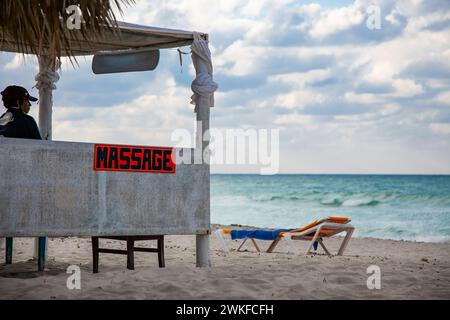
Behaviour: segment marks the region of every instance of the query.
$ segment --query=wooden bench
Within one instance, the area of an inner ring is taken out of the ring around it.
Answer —
[[[147,236],[108,236],[92,237],[93,265],[93,273],[98,273],[99,257],[99,253],[123,254],[127,256],[127,268],[134,271],[134,251],[147,252],[151,252],[158,253],[158,257],[159,267],[165,267],[164,252],[164,235],[149,235]],[[99,239],[108,239],[126,241],[127,245],[127,249],[125,250],[115,249],[99,248]],[[135,241],[143,241],[145,240],[157,240],[157,248],[149,248],[135,247],[134,244]]]

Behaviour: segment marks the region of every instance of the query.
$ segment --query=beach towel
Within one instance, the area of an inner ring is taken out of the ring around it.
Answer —
[[[278,229],[276,230],[231,230],[230,235],[232,240],[239,239],[247,238],[251,238],[263,240],[273,240],[277,237],[280,232],[285,232],[290,231],[295,229]]]

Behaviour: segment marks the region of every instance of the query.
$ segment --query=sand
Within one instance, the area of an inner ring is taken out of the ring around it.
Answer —
[[[219,250],[219,243],[215,237],[211,237],[212,268],[195,268],[195,236],[165,236],[166,268],[158,268],[156,253],[135,252],[135,270],[126,270],[126,256],[106,254],[100,254],[100,273],[92,274],[92,259],[90,238],[49,238],[49,261],[46,271],[42,273],[37,272],[36,262],[31,260],[34,240],[30,238],[15,238],[13,265],[4,265],[4,244],[0,250],[2,262],[0,266],[0,299],[450,299],[450,243],[429,243],[383,240],[368,238],[353,238],[350,242],[344,256],[306,255],[297,256],[288,252],[282,242],[273,253],[258,253],[250,243],[243,248],[248,251],[240,252],[232,251],[226,254]],[[81,272],[81,289],[68,290],[66,283],[70,274],[66,273],[68,265],[79,265]],[[367,289],[367,268],[372,265],[379,266],[381,272],[380,289]],[[124,243],[111,240],[102,240],[101,245],[113,248],[124,248]],[[327,240],[329,248],[336,251],[340,238]],[[295,241],[297,246],[306,250],[307,242]],[[154,246],[154,241],[140,242],[141,246]],[[260,248],[267,248],[269,241],[259,241]],[[235,250],[240,243],[233,241],[229,245]]]

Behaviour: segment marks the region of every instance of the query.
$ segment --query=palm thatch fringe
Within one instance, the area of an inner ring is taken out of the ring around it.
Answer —
[[[26,53],[30,52],[36,55],[48,55],[58,59],[64,55],[76,61],[75,56],[71,49],[74,42],[84,40],[90,43],[101,39],[105,29],[118,32],[117,20],[113,9],[113,5],[121,15],[123,12],[123,6],[129,6],[135,3],[135,0],[13,0],[0,0],[0,42],[11,41],[17,46],[17,52]],[[80,29],[70,30],[67,26],[67,21],[72,13],[65,10],[71,5],[77,5],[81,11],[83,22]]]

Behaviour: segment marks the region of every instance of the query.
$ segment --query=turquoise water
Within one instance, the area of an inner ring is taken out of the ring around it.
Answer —
[[[346,216],[352,219],[352,224],[356,227],[355,236],[400,240],[410,240],[430,242],[450,242],[450,176],[410,175],[277,175],[271,176],[249,175],[211,175],[211,223],[250,225],[260,227],[289,228],[301,226],[316,218],[332,215]]]

